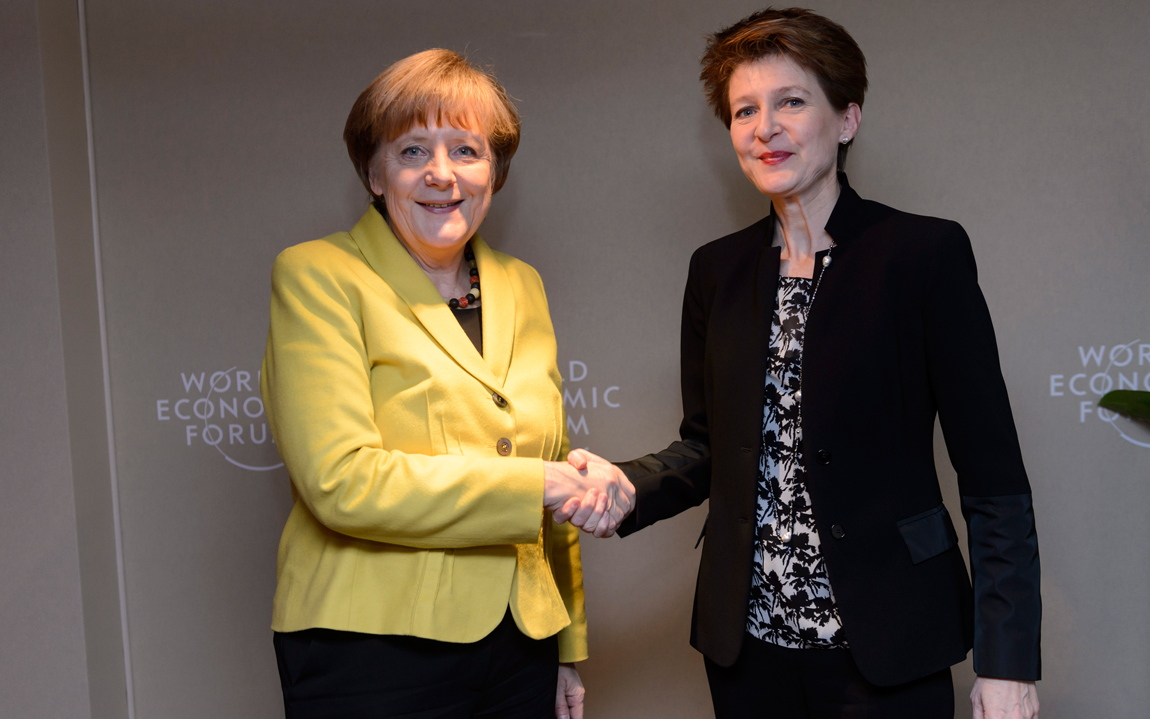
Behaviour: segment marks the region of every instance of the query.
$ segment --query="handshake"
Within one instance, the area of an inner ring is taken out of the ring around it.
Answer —
[[[635,488],[618,467],[587,450],[575,449],[568,454],[566,462],[545,462],[544,508],[551,510],[556,523],[568,522],[600,538],[612,536],[620,524],[635,506]]]

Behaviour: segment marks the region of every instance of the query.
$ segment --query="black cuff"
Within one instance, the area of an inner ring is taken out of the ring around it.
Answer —
[[[1040,635],[1041,620],[1040,565],[1031,494],[988,497],[962,496],[962,511],[968,525],[970,557],[975,599],[974,672],[982,676],[1023,681],[1035,681],[1041,678]]]

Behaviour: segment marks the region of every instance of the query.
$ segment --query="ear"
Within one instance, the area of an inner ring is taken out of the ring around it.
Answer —
[[[382,171],[382,158],[377,154],[372,160],[369,165],[368,172],[368,178],[371,191],[374,195],[379,196],[384,195],[384,184],[381,179]]]
[[[857,103],[850,103],[848,107],[843,114],[843,124],[840,136],[852,139],[857,135],[861,121],[861,109]]]

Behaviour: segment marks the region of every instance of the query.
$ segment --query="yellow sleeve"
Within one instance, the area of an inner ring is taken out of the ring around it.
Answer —
[[[320,522],[332,530],[363,539],[420,548],[446,548],[535,542],[539,535],[544,483],[543,463],[539,458],[500,457],[430,456],[383,449],[381,430],[375,422],[367,356],[355,290],[304,254],[289,250],[279,256],[273,268],[270,329],[260,381],[268,419],[278,449],[300,498]]]
[[[579,540],[580,530],[568,523],[553,526],[551,554],[550,558],[553,576],[572,623],[558,633],[559,661],[567,663],[586,660],[588,656],[588,637]],[[557,461],[564,461],[570,449],[570,443],[566,430]],[[549,512],[547,521],[551,521]]]
[[[567,522],[554,528],[551,558],[553,575],[572,623],[558,633],[559,657],[560,662],[576,662],[588,659],[588,636],[585,609],[579,543],[579,530]]]

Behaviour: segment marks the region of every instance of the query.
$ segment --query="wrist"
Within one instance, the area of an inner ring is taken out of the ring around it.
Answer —
[[[565,463],[549,461],[544,461],[544,477],[543,506],[548,509],[556,510],[570,493],[565,491],[566,477],[562,469]]]

